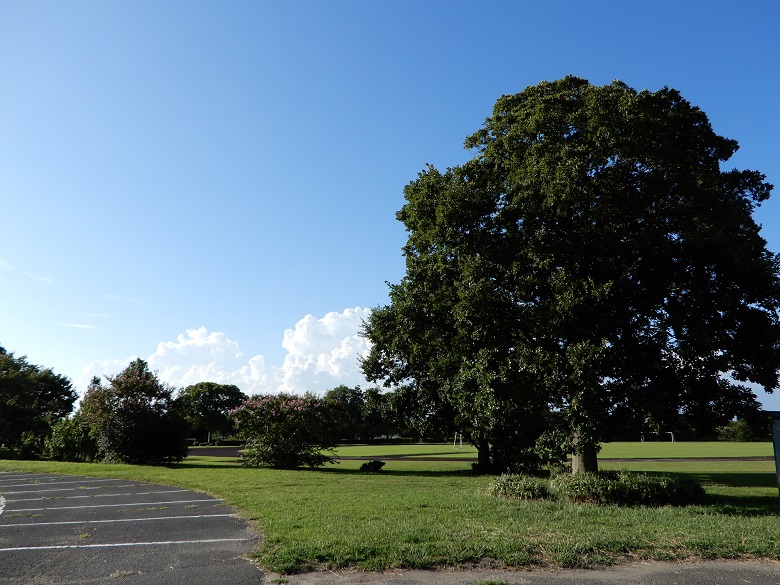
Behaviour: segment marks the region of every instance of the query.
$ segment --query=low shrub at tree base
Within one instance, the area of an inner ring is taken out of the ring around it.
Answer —
[[[549,479],[518,475],[503,475],[496,478],[487,489],[489,494],[499,497],[524,500],[552,499],[580,503],[591,503],[601,505],[636,506],[685,505],[701,503],[705,497],[705,491],[699,483],[689,478],[662,476],[652,476],[622,471],[603,471],[598,473],[562,474]]]
[[[550,499],[551,495],[548,486],[548,481],[542,478],[523,475],[505,474],[496,477],[488,487],[488,493],[494,496],[511,499],[526,500],[533,500]]]

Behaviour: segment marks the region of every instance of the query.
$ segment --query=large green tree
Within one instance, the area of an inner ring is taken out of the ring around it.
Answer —
[[[39,439],[46,437],[50,432],[50,426],[69,414],[77,397],[68,378],[54,373],[51,369],[29,363],[25,356],[17,357],[0,346],[0,444],[13,449],[21,445],[23,436]]]
[[[233,421],[227,414],[244,402],[248,397],[235,385],[210,382],[200,382],[185,388],[180,392],[176,400],[177,406],[189,424],[192,432],[205,438],[210,443],[213,432],[227,434],[233,431]]]
[[[120,462],[136,464],[159,464],[180,462],[187,453],[186,437],[187,425],[175,407],[172,388],[159,380],[143,359],[135,359],[119,375],[107,376],[103,383],[98,377],[93,379],[81,403],[78,416],[89,428],[89,433],[96,443],[97,457],[112,462]]]
[[[636,91],[620,82],[598,87],[572,76],[499,98],[483,128],[465,141],[476,157],[443,173],[429,166],[405,190],[406,203],[397,216],[407,227],[406,276],[390,290],[391,303],[374,311],[364,330],[374,346],[362,365],[369,379],[425,386],[453,409],[465,433],[487,436],[493,468],[507,467],[500,454],[526,448],[549,427],[549,412],[568,438],[575,471],[597,468],[596,449],[612,419],[657,428],[686,428],[709,433],[735,416],[749,416],[760,408],[753,390],[754,384],[771,393],[777,386],[780,363],[780,262],[768,249],[751,214],[773,189],[758,171],[720,169],[737,149],[737,142],[715,134],[705,113],[682,98],[677,90]]]
[[[366,428],[364,417],[365,396],[359,385],[352,388],[342,384],[326,392],[323,400],[332,422],[333,432],[337,441],[344,441],[348,443],[353,443],[365,438]]]

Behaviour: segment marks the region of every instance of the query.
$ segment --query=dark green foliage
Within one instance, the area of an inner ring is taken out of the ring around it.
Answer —
[[[16,455],[22,457],[34,457],[39,455],[45,438],[50,434],[51,426],[71,412],[77,396],[70,382],[66,377],[56,374],[50,369],[29,363],[25,357],[17,357],[0,347],[0,445],[9,451],[16,450]]]
[[[95,377],[82,400],[80,413],[89,426],[91,435],[96,441],[99,457],[107,461],[137,464],[161,464],[179,462],[187,455],[186,434],[188,425],[174,408],[173,389],[158,380],[145,361],[136,358],[119,376],[107,377],[105,386]]]
[[[761,415],[750,421],[743,419],[732,421],[726,425],[717,428],[717,439],[723,441],[738,441],[742,442],[761,441],[767,441],[772,439],[772,428],[771,417],[765,413],[761,413]]]
[[[737,142],[715,134],[705,114],[672,89],[639,92],[618,81],[600,88],[573,76],[500,97],[483,128],[465,141],[476,157],[444,172],[429,166],[404,189],[406,203],[397,215],[408,231],[405,277],[390,287],[390,305],[375,309],[363,330],[373,347],[361,364],[368,380],[415,388],[428,412],[441,413],[478,448],[481,468],[500,471],[528,465],[538,438],[550,428],[549,412],[560,415],[553,426],[566,431],[576,470],[596,467],[596,445],[615,430],[685,430],[706,437],[736,416],[748,418],[760,408],[751,383],[771,392],[777,387],[780,360],[780,260],[769,251],[751,214],[768,197],[772,188],[757,171],[720,170],[737,149]]]
[[[624,471],[602,471],[597,473],[560,474],[548,479],[523,475],[502,475],[495,478],[488,487],[488,493],[495,496],[521,500],[533,500],[552,499],[570,502],[622,506],[662,506],[667,505],[682,506],[702,503],[705,498],[704,490],[698,482],[686,477],[676,477],[654,476]]]
[[[325,453],[332,451],[336,444],[324,401],[311,395],[302,397],[281,393],[277,395],[268,395],[253,397],[231,412],[238,436],[247,441],[242,463],[247,466],[266,466],[281,469],[293,469],[304,466],[313,467],[335,462],[335,458]]]
[[[651,476],[623,471],[603,471],[598,473],[560,474],[549,479],[520,475],[503,475],[494,479],[488,488],[488,493],[500,497],[524,500],[553,499],[578,503],[589,503],[602,505],[639,506],[685,505],[702,503],[705,498],[705,491],[697,481],[684,477]]]
[[[366,440],[367,430],[364,417],[365,397],[363,392],[359,386],[352,388],[341,385],[326,392],[324,400],[332,426],[332,431],[337,441],[343,441],[349,443],[354,443],[360,440]]]
[[[393,408],[392,393],[382,393],[376,388],[370,388],[364,392],[363,416],[365,432],[365,440],[369,441],[384,438],[389,438],[394,435],[400,435],[399,430],[398,417]]]
[[[585,473],[574,475],[558,475],[550,480],[550,490],[558,498],[580,503],[585,502],[606,505],[632,506],[637,505],[655,506],[668,505],[685,505],[702,503],[705,497],[704,489],[697,481],[684,477],[651,476],[627,472],[602,471],[597,473]]]
[[[61,461],[88,462],[95,461],[98,457],[98,447],[95,439],[90,432],[89,426],[81,412],[77,412],[73,417],[61,420],[52,427],[52,432],[45,442],[43,454],[43,458]]]
[[[361,442],[368,442],[381,438],[386,438],[399,433],[398,414],[394,409],[393,392],[383,393],[376,388],[372,388],[364,391],[358,386],[352,388],[342,385],[327,391],[324,398],[328,417],[331,421],[331,427],[337,441],[350,443]]]
[[[209,443],[214,433],[229,435],[233,430],[233,421],[228,415],[229,411],[237,407],[248,398],[239,388],[234,385],[221,384],[210,382],[202,382],[187,387],[181,390],[176,400],[177,408],[190,426],[190,436],[196,436]]]
[[[368,462],[363,463],[360,467],[360,471],[367,472],[380,472],[385,465],[385,462],[380,460],[373,460]]]
[[[502,474],[491,481],[487,489],[488,493],[493,496],[511,499],[526,500],[539,500],[551,498],[547,480],[539,477],[525,475],[509,474]]]
[[[387,414],[387,420],[393,421],[391,427],[397,435],[417,441],[425,439],[432,440],[441,440],[452,436],[456,429],[454,425],[452,412],[447,403],[443,402],[437,393],[428,390],[420,385],[409,384],[400,386],[382,395],[384,403],[384,410]]]

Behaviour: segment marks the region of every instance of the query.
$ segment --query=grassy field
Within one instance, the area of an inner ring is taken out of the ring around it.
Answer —
[[[757,442],[753,443],[739,442],[654,442],[626,442],[604,443],[599,454],[600,459],[639,458],[707,458],[730,457],[750,457],[773,456],[772,442]],[[356,445],[340,446],[336,453],[341,456],[364,457],[383,457],[428,458],[471,458],[476,460],[477,455],[475,447],[467,445],[453,447],[453,443],[426,443],[420,444],[370,445]]]
[[[622,508],[547,502],[514,502],[495,499],[484,493],[490,477],[471,475],[468,461],[425,461],[423,453],[444,452],[444,446],[416,445],[379,448],[348,447],[368,457],[397,452],[400,447],[417,447],[418,460],[388,461],[382,474],[359,473],[360,461],[346,461],[319,470],[285,471],[240,468],[234,459],[190,457],[181,465],[169,467],[0,461],[0,470],[42,471],[125,478],[180,486],[216,495],[237,507],[265,537],[256,555],[267,568],[281,573],[319,568],[356,568],[377,570],[392,567],[425,568],[440,566],[580,567],[638,559],[727,558],[749,557],[780,560],[780,504],[772,461],[682,461],[602,462],[602,467],[687,474],[703,481],[710,498],[706,505],[686,507]],[[698,453],[720,450],[720,444],[699,447]]]

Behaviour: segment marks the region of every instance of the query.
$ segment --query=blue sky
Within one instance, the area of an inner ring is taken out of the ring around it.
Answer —
[[[727,165],[761,170],[773,184],[780,184],[778,156],[780,74],[778,70],[780,7],[769,1],[543,2],[500,1],[158,2],[34,2],[2,0],[0,10],[0,345],[70,377],[81,392],[92,374],[117,373],[132,356],[147,359],[168,382],[180,386],[203,379],[236,383],[248,391],[321,391],[341,383],[362,384],[355,362],[364,342],[357,335],[360,319],[388,299],[385,281],[397,282],[403,274],[404,229],[393,217],[403,203],[402,189],[428,162],[444,169],[468,159],[462,140],[480,127],[498,96],[572,73],[601,85],[618,78],[638,89],[672,86],[708,114],[716,132],[739,141],[742,148]],[[756,215],[771,250],[780,252],[780,205],[773,198]],[[765,403],[780,410],[780,395]]]

